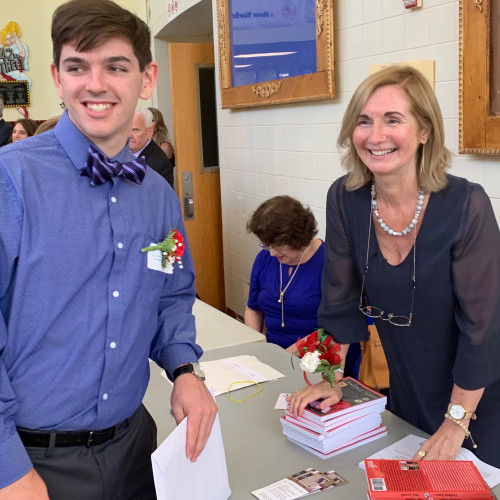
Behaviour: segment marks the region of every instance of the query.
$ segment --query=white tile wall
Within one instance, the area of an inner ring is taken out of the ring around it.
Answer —
[[[266,198],[280,194],[289,194],[310,205],[318,221],[320,237],[324,237],[326,193],[333,180],[343,174],[336,142],[345,107],[356,87],[368,73],[368,66],[373,63],[431,59],[436,61],[436,93],[443,112],[447,146],[454,155],[452,173],[482,184],[490,197],[498,220],[500,219],[500,158],[475,155],[458,155],[458,0],[423,0],[423,9],[405,11],[402,0],[334,0],[335,30],[336,84],[337,96],[332,101],[312,102],[235,111],[218,109],[219,128],[226,296],[227,306],[240,314],[244,312],[252,263],[259,249],[257,240],[246,232],[246,221],[253,210]],[[215,55],[218,60],[217,43],[215,39]]]

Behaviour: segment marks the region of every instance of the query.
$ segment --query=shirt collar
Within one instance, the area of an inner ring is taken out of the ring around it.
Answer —
[[[152,139],[150,139],[141,150],[140,150],[135,153],[131,153],[136,157],[134,158],[138,158],[140,155],[149,144],[150,143]]]
[[[99,151],[103,152],[85,136],[70,120],[66,111],[64,111],[54,130],[55,135],[62,147],[77,170],[82,170],[87,160],[89,144],[93,144]],[[134,155],[129,151],[128,140],[126,146],[115,156],[110,159],[124,163],[135,159]]]

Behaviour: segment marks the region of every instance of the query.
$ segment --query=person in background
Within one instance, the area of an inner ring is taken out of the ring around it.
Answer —
[[[317,312],[320,301],[320,284],[324,261],[324,244],[317,236],[317,223],[311,210],[292,197],[284,195],[271,198],[260,205],[252,215],[247,224],[247,231],[256,235],[261,242],[262,249],[256,257],[252,269],[249,296],[244,316],[245,324],[257,331],[262,332],[266,329],[267,341],[288,348],[301,338],[318,329]]]
[[[149,358],[162,367],[173,382],[171,398],[172,413],[178,423],[187,417],[186,454],[178,459],[196,461],[207,441],[218,409],[207,388],[197,362],[203,351],[196,343],[196,329],[192,308],[195,298],[193,263],[187,243],[182,258],[183,268],[176,266],[169,275],[149,261],[146,246],[161,241],[175,229],[186,237],[178,198],[158,174],[129,152],[128,136],[139,97],[148,100],[157,82],[158,66],[152,59],[150,31],[144,21],[110,0],[72,0],[57,7],[52,19],[53,61],[50,71],[59,96],[65,102],[65,111],[53,130],[0,149],[0,500],[152,500],[156,498],[151,460],[156,444],[156,425],[142,403],[149,379]],[[171,418],[167,408],[164,418]]]
[[[12,126],[7,122],[3,118],[4,101],[0,98],[0,147],[5,145],[10,142],[12,134]]]
[[[147,108],[152,112],[153,116],[153,122],[154,126],[153,131],[153,139],[157,145],[159,145],[165,153],[175,168],[175,154],[174,149],[170,141],[169,136],[168,130],[165,124],[163,116],[160,110],[153,107]]]
[[[27,118],[22,118],[24,119],[19,119],[15,122],[12,133],[12,142],[16,142],[18,141],[34,135],[39,124],[34,120]]]
[[[153,130],[153,115],[149,109],[145,108],[137,108],[133,120],[129,136],[129,143],[130,151],[137,157],[144,157],[147,165],[161,175],[173,188],[174,186],[174,178],[173,165],[159,146],[152,140]]]
[[[450,164],[450,155],[444,144],[444,125],[436,97],[426,78],[412,67],[393,66],[373,74],[360,84],[347,107],[337,144],[346,151],[342,161],[348,173],[333,184],[328,193],[325,261],[318,323],[345,348],[351,343],[366,340],[366,315],[374,319],[386,356],[390,374],[390,411],[431,435],[412,458],[427,460],[455,459],[462,445],[488,464],[500,468],[500,434],[497,429],[500,410],[499,330],[500,302],[500,231],[489,199],[482,186],[445,173]],[[340,383],[333,388],[325,382],[295,392],[289,400],[293,415],[301,414],[308,403],[321,398],[323,408],[339,401],[342,397]]]
[[[34,135],[38,135],[48,130],[49,130],[53,129],[56,125],[60,117],[61,116],[55,116],[46,120],[39,125],[36,130]]]

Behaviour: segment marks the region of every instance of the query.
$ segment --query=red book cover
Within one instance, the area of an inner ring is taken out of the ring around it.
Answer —
[[[332,419],[364,407],[376,406],[380,407],[379,409],[380,413],[386,405],[387,397],[367,387],[351,377],[346,377],[342,382],[342,387],[343,397],[340,402],[332,406],[329,410],[325,411],[319,409],[319,402],[309,404],[304,411],[303,417],[318,423],[325,423]]]
[[[373,500],[388,500],[401,499],[424,500],[491,500],[494,496],[472,461],[422,461],[366,459],[365,463],[368,486],[368,497]]]

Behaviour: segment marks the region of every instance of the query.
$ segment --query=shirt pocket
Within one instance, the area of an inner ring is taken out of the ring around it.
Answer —
[[[145,308],[151,310],[157,309],[166,281],[169,275],[161,270],[161,264],[157,260],[155,261],[159,268],[155,269],[148,267],[148,257],[151,262],[151,256],[147,257],[150,252],[144,252],[143,256],[144,260],[142,277],[141,290],[142,301]],[[151,234],[145,234],[143,240],[143,248],[156,244],[162,239],[149,235]]]

